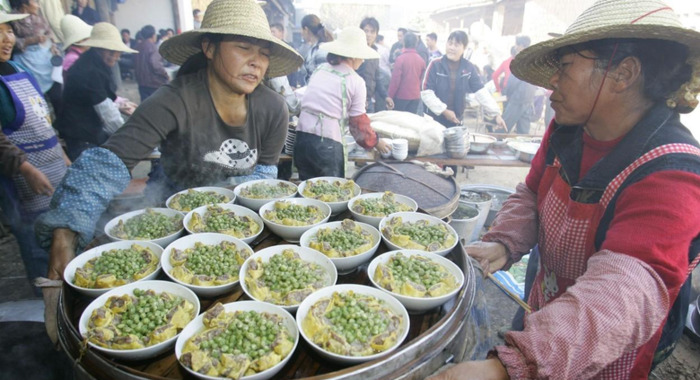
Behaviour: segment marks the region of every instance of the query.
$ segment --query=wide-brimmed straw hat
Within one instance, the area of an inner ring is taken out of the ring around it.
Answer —
[[[589,41],[612,38],[658,39],[678,42],[688,47],[690,58],[700,56],[700,32],[683,27],[677,14],[665,2],[658,0],[599,0],[583,12],[566,31],[563,35],[531,46],[523,50],[515,57],[510,66],[513,74],[525,81],[541,87],[550,88],[549,80],[558,68],[557,49]]]
[[[93,27],[86,23],[78,17],[70,14],[62,17],[60,25],[64,38],[63,45],[63,50],[67,49],[74,44],[90,37]]]
[[[337,39],[331,42],[323,43],[319,46],[319,49],[339,56],[351,58],[370,59],[379,58],[379,53],[367,45],[366,33],[361,29],[357,27],[348,27],[341,31]]]
[[[122,42],[120,31],[112,24],[104,22],[94,24],[90,36],[87,40],[81,43],[75,44],[81,46],[86,46],[127,53],[138,53],[138,51],[130,48]]]
[[[292,48],[284,42],[271,34],[269,23],[260,5],[253,0],[214,0],[206,9],[200,29],[192,30],[170,38],[162,44],[159,51],[162,56],[170,62],[181,65],[190,57],[202,51],[201,44],[202,38],[206,33],[244,36],[270,42],[270,59],[267,71],[267,77],[274,77],[284,76],[296,71],[303,62],[303,58]]]
[[[7,13],[3,11],[0,11],[0,24],[8,23],[9,22],[19,20],[25,18],[29,16],[29,14],[15,14]]]

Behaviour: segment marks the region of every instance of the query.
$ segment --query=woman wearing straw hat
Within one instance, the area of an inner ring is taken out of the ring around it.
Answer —
[[[34,221],[38,214],[48,209],[52,193],[63,177],[70,162],[65,155],[50,124],[48,108],[35,78],[20,64],[10,60],[15,40],[15,36],[9,22],[26,18],[28,14],[8,14],[0,11],[0,84],[0,125],[2,129],[0,133],[0,208],[18,242],[28,278],[32,281],[37,277],[45,276],[48,265],[49,254],[37,244],[34,232]]]
[[[599,0],[576,19],[564,35],[529,47],[516,56],[511,66],[512,74],[534,85],[550,88],[555,115],[525,181],[506,202],[482,242],[466,247],[468,254],[480,261],[485,272],[506,268],[537,244],[541,255],[539,266],[528,302],[534,312],[525,316],[524,331],[506,333],[505,346],[497,346],[490,360],[460,364],[435,379],[509,378],[646,379],[654,365],[669,355],[682,331],[688,309],[689,272],[697,264],[700,247],[700,151],[698,143],[679,121],[679,112],[688,112],[697,105],[696,95],[700,89],[700,33],[683,27],[674,11],[660,0]]]
[[[92,27],[90,38],[75,45],[91,48],[82,55],[68,71],[63,96],[66,101],[64,108],[58,117],[56,127],[66,142],[67,154],[74,161],[84,150],[101,145],[125,122],[120,113],[131,114],[136,106],[125,100],[118,100],[111,69],[118,62],[121,52],[134,53],[138,51],[131,49],[122,42],[120,33],[114,25],[102,22]]]
[[[347,157],[343,136],[350,132],[359,145],[366,149],[376,148],[383,153],[389,149],[383,140],[378,139],[366,114],[366,89],[364,81],[355,71],[365,59],[378,58],[378,53],[367,45],[365,33],[357,27],[350,27],[343,30],[336,41],[322,44],[320,48],[328,52],[327,59],[328,63],[319,66],[310,81],[302,101],[302,108],[297,125],[294,155],[294,161],[302,180],[319,176],[344,177]]]
[[[68,14],[62,17],[60,24],[64,39],[63,49],[65,52],[65,56],[63,60],[63,73],[64,83],[66,82],[68,70],[89,47],[76,45],[78,43],[83,42],[89,38],[92,30],[92,27],[76,16]]]
[[[157,200],[162,202],[171,194],[185,188],[210,185],[231,185],[254,179],[277,178],[276,165],[285,140],[288,126],[288,114],[284,100],[271,89],[259,85],[265,76],[278,77],[293,72],[302,64],[302,58],[282,41],[272,36],[265,14],[255,0],[215,0],[207,7],[201,28],[172,37],[161,46],[160,53],[169,61],[182,66],[177,78],[162,87],[137,109],[124,125],[101,146],[84,151],[56,193],[51,210],[41,216],[36,225],[38,239],[43,246],[52,246],[49,278],[60,280],[64,268],[77,251],[90,242],[98,219],[112,198],[123,191],[130,182],[130,170],[160,145],[162,178],[151,177],[147,191],[157,184],[163,189]],[[47,311],[55,310],[55,303],[47,304]]]

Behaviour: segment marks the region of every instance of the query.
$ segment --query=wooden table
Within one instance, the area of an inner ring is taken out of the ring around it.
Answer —
[[[438,165],[459,166],[465,167],[484,166],[519,167],[529,167],[530,164],[519,160],[511,150],[506,145],[497,145],[490,148],[485,154],[469,153],[465,158],[459,159],[450,158],[445,154],[418,157],[410,156],[406,160],[415,160],[434,163]],[[355,154],[350,154],[348,159],[355,162],[368,163],[379,161],[390,161],[393,159],[384,159],[372,152],[364,151],[359,151],[365,153]],[[291,161],[292,157],[286,154],[280,154],[280,162]]]
[[[395,351],[377,360],[354,366],[343,366],[324,360],[314,352],[301,336],[298,346],[289,362],[274,378],[279,379],[305,378],[310,379],[349,378],[366,380],[373,379],[425,378],[447,362],[461,360],[470,341],[467,326],[475,290],[475,271],[459,243],[447,256],[465,271],[465,285],[456,297],[440,307],[423,314],[410,314],[409,336]],[[86,346],[79,335],[77,326],[81,313],[92,299],[79,294],[64,284],[59,304],[59,340],[63,349],[75,363],[76,379],[195,379],[177,363],[173,350],[149,360],[134,362],[112,359]],[[238,284],[232,292],[214,299],[200,299],[203,312],[215,302],[226,303],[248,299]],[[369,285],[366,270],[367,262],[350,274],[339,275],[337,284],[352,283]],[[250,244],[255,251],[285,242],[265,228],[260,237]],[[100,237],[91,245],[98,245],[107,242],[105,237]],[[383,242],[374,257],[386,251]],[[350,216],[348,211],[333,219],[340,219]]]

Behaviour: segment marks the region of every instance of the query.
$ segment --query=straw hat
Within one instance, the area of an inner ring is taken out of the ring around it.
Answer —
[[[67,49],[74,44],[90,37],[93,27],[86,23],[78,17],[71,14],[69,14],[62,17],[60,25],[64,37],[63,50]]]
[[[29,14],[9,14],[5,12],[0,11],[0,24],[8,23],[9,22],[19,20],[29,16]]]
[[[657,39],[674,41],[688,46],[690,58],[700,56],[700,33],[683,27],[678,16],[667,4],[660,0],[598,0],[578,17],[563,35],[531,46],[520,52],[511,63],[511,70],[518,78],[535,85],[552,89],[548,81],[557,70],[556,50],[563,47],[600,39],[613,38]]]
[[[318,47],[325,51],[339,56],[351,58],[372,59],[379,58],[379,53],[367,45],[366,35],[363,30],[357,27],[348,27],[341,31],[337,39],[331,42],[323,43]]]
[[[112,24],[105,22],[95,23],[92,29],[89,39],[81,43],[77,43],[76,45],[100,48],[108,50],[117,51],[128,53],[138,53],[138,51],[131,49],[123,43],[119,30]]]
[[[270,60],[267,72],[267,77],[275,77],[284,76],[296,71],[303,62],[303,58],[292,48],[282,41],[271,34],[269,24],[262,8],[253,0],[214,0],[206,9],[200,29],[192,30],[173,37],[164,42],[160,48],[160,54],[170,62],[181,65],[190,57],[201,52],[201,38],[206,33],[244,36],[271,42],[271,51]]]

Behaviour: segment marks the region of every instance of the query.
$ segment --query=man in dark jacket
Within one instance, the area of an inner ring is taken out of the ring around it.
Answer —
[[[370,113],[386,110],[387,86],[386,81],[382,77],[382,73],[379,67],[379,59],[370,59],[364,61],[360,67],[355,71],[364,79],[367,91],[367,112]],[[379,23],[374,17],[367,17],[361,21],[360,28],[364,30],[367,37],[367,45],[377,51],[375,43],[377,35],[379,31]]]
[[[397,42],[392,45],[390,52],[390,63],[393,64],[398,56],[399,55],[400,55],[403,48],[403,40],[404,36],[407,32],[407,29],[403,28],[399,28],[397,31]]]
[[[167,83],[169,79],[169,75],[164,68],[161,55],[159,54],[155,44],[156,39],[155,28],[151,25],[147,25],[142,28],[141,33],[143,40],[137,49],[139,52],[136,56],[134,62],[135,75],[139,88],[139,92],[142,102],[157,90],[161,86]]]

